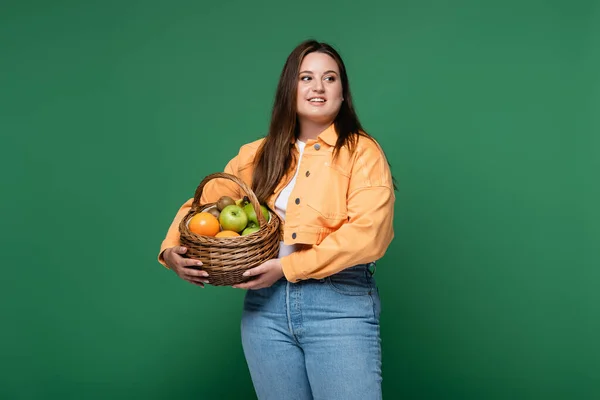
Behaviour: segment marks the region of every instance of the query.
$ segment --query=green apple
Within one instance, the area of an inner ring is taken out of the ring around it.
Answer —
[[[248,227],[244,229],[241,235],[243,236],[251,234],[259,231],[260,230],[259,226],[248,226]]]
[[[242,232],[246,227],[248,223],[248,218],[246,214],[241,207],[234,204],[225,207],[221,212],[219,217],[219,221],[223,230],[229,230],[237,232]]]
[[[248,218],[248,226],[250,227],[254,226],[258,227],[259,225],[256,213],[254,208],[251,203],[249,203],[243,207],[243,210],[246,214]],[[266,206],[262,205],[260,207],[266,222],[270,221],[269,220],[269,212]]]

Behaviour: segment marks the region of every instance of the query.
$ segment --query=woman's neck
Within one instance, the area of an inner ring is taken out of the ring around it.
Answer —
[[[307,142],[308,140],[315,139],[319,136],[318,135],[330,126],[332,122],[327,123],[323,124],[324,123],[318,123],[310,121],[299,121],[299,132],[298,139],[303,142]]]

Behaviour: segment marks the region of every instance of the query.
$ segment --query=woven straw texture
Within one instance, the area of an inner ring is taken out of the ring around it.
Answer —
[[[229,286],[247,281],[250,279],[243,276],[243,272],[259,265],[268,260],[278,256],[281,234],[280,230],[281,222],[277,214],[269,210],[270,215],[269,222],[265,221],[255,194],[245,183],[234,175],[223,173],[215,173],[205,177],[197,188],[191,208],[187,215],[181,220],[179,227],[181,244],[189,249],[185,256],[200,260],[204,265],[198,268],[208,271],[210,284],[214,286]],[[202,193],[205,186],[209,181],[220,178],[231,180],[240,186],[246,194],[255,210],[260,227],[260,230],[252,234],[244,236],[219,238],[199,235],[189,231],[187,225],[189,220],[196,214],[212,207],[216,207],[216,203],[200,204]]]

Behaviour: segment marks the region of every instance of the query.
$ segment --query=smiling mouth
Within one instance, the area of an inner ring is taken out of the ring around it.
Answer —
[[[310,102],[316,104],[322,104],[326,102],[326,100],[324,98],[316,97],[315,98],[311,98],[307,100]]]

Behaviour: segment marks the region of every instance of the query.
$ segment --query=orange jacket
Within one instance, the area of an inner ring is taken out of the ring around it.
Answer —
[[[336,161],[332,163],[332,152],[337,139],[337,134],[332,124],[315,139],[307,141],[296,182],[289,199],[283,231],[283,239],[285,244],[306,244],[300,250],[281,258],[284,274],[287,280],[293,282],[311,278],[322,279],[353,265],[375,261],[383,256],[394,236],[393,225],[395,197],[390,169],[379,145],[368,138],[360,137],[352,156],[345,147],[338,154]],[[225,172],[238,177],[251,187],[254,157],[264,138],[240,147],[239,154],[226,165]],[[235,199],[245,196],[238,185],[228,180],[212,179],[204,188],[200,204],[216,202],[220,196],[227,195]],[[158,260],[163,266],[162,252],[167,248],[180,245],[178,225],[191,206],[194,198],[190,198],[179,210],[171,224],[161,246]],[[267,202],[270,209],[275,210],[274,202],[278,195],[292,178],[297,167],[293,164]]]

